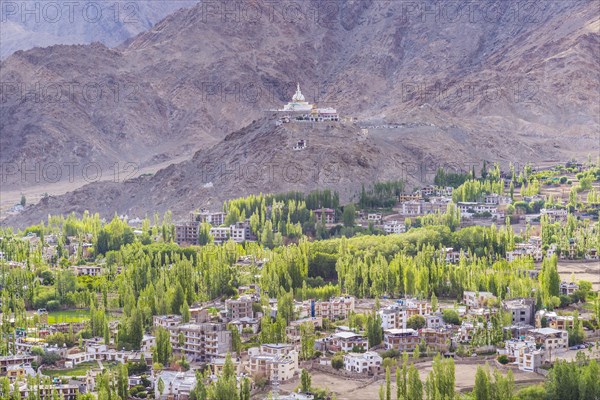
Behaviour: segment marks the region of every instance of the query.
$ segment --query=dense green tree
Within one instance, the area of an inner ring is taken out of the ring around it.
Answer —
[[[312,322],[306,322],[300,325],[300,358],[304,360],[308,360],[312,358],[314,354],[315,344],[315,339],[314,326]]]
[[[208,397],[212,400],[235,400],[239,399],[239,394],[237,385],[235,369],[229,352],[226,357],[225,363],[221,374],[214,383],[210,386],[209,391],[210,393]]]
[[[161,364],[166,366],[169,364],[172,353],[172,346],[170,340],[170,333],[165,328],[161,327],[157,327],[155,330],[156,344],[153,351],[153,361]]]
[[[198,234],[198,244],[202,246],[207,245],[213,243],[214,238],[210,233],[211,225],[208,223],[204,222],[200,224]]]
[[[232,351],[239,355],[240,355],[242,348],[242,342],[240,334],[238,329],[236,325],[232,324],[228,324],[228,329],[231,333],[231,347]]]
[[[245,377],[242,380],[241,384],[240,393],[240,400],[251,400],[251,382],[249,378]]]
[[[385,395],[386,400],[390,400],[392,399],[391,380],[391,376],[390,369],[389,365],[386,369],[385,380],[386,384],[385,388],[386,392],[386,397]]]
[[[310,392],[311,390],[311,376],[309,372],[305,369],[302,369],[301,374],[301,388],[302,392]]]
[[[417,330],[421,329],[426,326],[426,322],[425,317],[424,317],[420,315],[414,315],[410,317],[409,317],[407,321],[407,328]]]
[[[355,206],[351,204],[352,205],[346,205],[344,208],[342,216],[342,220],[345,227],[353,227],[355,223],[355,217],[356,211]]]
[[[374,311],[367,316],[366,327],[366,331],[368,342],[369,348],[379,345],[383,340],[383,332],[381,326],[381,318],[379,314]]]
[[[475,384],[474,388],[473,393],[474,400],[488,400],[492,398],[490,392],[491,388],[491,384],[489,380],[489,373],[483,367],[479,366],[477,369],[475,377]]]
[[[180,312],[182,317],[182,321],[183,323],[187,323],[189,322],[191,317],[190,310],[187,300],[188,299],[184,299],[184,301],[181,307]]]
[[[414,365],[412,363],[408,370],[408,377],[407,390],[405,400],[423,400],[423,385],[420,379],[418,371]]]

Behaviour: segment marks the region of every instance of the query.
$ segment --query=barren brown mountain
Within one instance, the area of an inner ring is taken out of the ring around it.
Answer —
[[[87,44],[100,41],[110,47],[119,45],[125,40],[147,30],[166,16],[181,8],[190,7],[196,4],[198,0],[168,0],[164,1],[144,0],[132,0],[117,2],[75,2],[67,0],[42,1],[30,0],[17,1],[3,1],[0,10],[1,17],[0,28],[0,59],[4,59],[16,51],[59,44]]]
[[[104,169],[128,162],[144,167],[197,153],[193,159],[128,183],[97,183],[30,208],[17,219],[38,220],[51,212],[92,210],[135,214],[171,208],[179,213],[226,197],[250,192],[333,186],[348,198],[363,183],[400,176],[409,162],[438,163],[476,161],[523,162],[562,161],[598,153],[600,104],[600,23],[598,5],[595,1],[514,1],[458,2],[346,1],[281,3],[277,5],[247,0],[226,9],[218,2],[179,11],[115,50],[97,44],[86,46],[59,46],[16,53],[2,63],[3,100],[1,113],[1,162],[9,166],[74,162],[84,165],[92,161]],[[199,156],[229,167],[242,159],[245,164],[300,158],[320,165],[341,162],[338,182],[259,182],[217,183],[198,178]],[[318,138],[328,133],[324,128],[273,127],[263,111],[288,101],[297,80],[310,101],[337,107],[341,114],[358,117],[360,125],[347,123],[333,128],[321,145]],[[4,190],[41,185],[16,173],[3,176]],[[290,134],[294,140],[315,135],[305,151],[288,153]],[[51,97],[57,86],[62,89],[61,102]],[[361,137],[360,126],[370,126],[368,137]],[[373,128],[388,124],[400,125],[395,129]],[[226,134],[241,129],[222,142]]]

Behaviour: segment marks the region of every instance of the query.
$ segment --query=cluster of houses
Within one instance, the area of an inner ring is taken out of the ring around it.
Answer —
[[[29,232],[21,239],[28,243],[29,247],[32,251],[41,252],[42,258],[45,262],[50,263],[56,262],[59,255],[59,243],[60,236],[56,234],[45,235],[43,239],[39,237],[37,233],[33,232]],[[60,255],[66,257],[70,260],[85,259],[92,257],[93,246],[92,241],[93,238],[91,233],[78,236],[68,236],[64,238],[64,243],[61,247],[63,252]],[[16,262],[13,267],[20,266]],[[4,259],[4,255],[1,256],[0,259]]]
[[[521,298],[499,301],[491,292],[464,291],[461,305],[453,308],[462,320],[460,326],[445,322],[443,312],[433,308],[429,301],[413,298],[393,300],[383,299],[384,307],[378,310],[384,341],[376,347],[370,344],[364,332],[344,326],[339,326],[325,334],[316,335],[315,350],[324,354],[319,363],[328,363],[332,354],[343,352],[343,368],[349,373],[366,375],[381,373],[383,366],[382,351],[412,352],[418,349],[448,354],[462,344],[469,344],[477,333],[492,327],[490,317],[502,309],[511,316],[511,325],[503,328],[509,338],[497,351],[499,355],[505,355],[512,364],[523,371],[536,371],[544,364],[554,360],[568,349],[568,330],[573,328],[574,317],[545,310],[536,311],[535,298]],[[240,287],[238,295],[223,302],[212,302],[190,308],[189,320],[184,321],[181,315],[158,315],[153,317],[153,325],[167,330],[174,353],[183,355],[192,365],[208,365],[214,377],[219,373],[225,362],[226,355],[232,351],[234,329],[244,341],[259,333],[263,310],[260,306],[260,286]],[[274,385],[294,379],[299,375],[299,355],[301,343],[301,327],[305,324],[312,324],[317,332],[323,332],[324,320],[335,321],[348,319],[356,310],[356,299],[352,296],[339,296],[324,300],[298,301],[294,303],[295,314],[298,319],[291,321],[286,328],[286,343],[264,343],[238,353],[232,360],[238,375],[265,380]],[[37,374],[30,366],[35,358],[30,352],[35,345],[60,354],[62,368],[72,368],[83,363],[123,363],[132,362],[152,365],[152,351],[156,344],[156,337],[144,334],[140,351],[119,350],[105,344],[102,339],[92,338],[71,349],[45,345],[43,339],[49,332],[38,331],[36,338],[18,337],[16,343],[17,356],[0,357],[0,375],[8,375],[12,382],[20,382],[19,377]],[[155,382],[160,378],[165,384],[164,394],[156,393],[155,398],[185,399],[196,384],[194,371],[151,370],[149,379]],[[90,369],[83,379],[51,386],[59,389],[65,399],[75,399],[76,393],[93,391],[98,370]],[[577,289],[576,285],[563,282],[560,290],[567,294]],[[277,316],[277,300],[270,299],[270,316]],[[72,327],[52,325],[52,331],[72,331]],[[129,383],[135,386],[142,377],[132,376]],[[421,316],[419,326],[415,326],[413,316]],[[19,383],[22,394],[28,389]]]
[[[210,233],[216,244],[221,244],[231,239],[237,243],[256,240],[255,236],[251,230],[249,220],[225,226],[225,221],[226,213],[222,212],[211,212],[204,210],[198,212],[195,211],[190,213],[191,219],[190,221],[175,225],[175,242],[182,246],[187,245],[197,244],[199,236],[201,222],[211,224]]]
[[[542,239],[538,236],[531,236],[527,242],[519,243],[515,243],[514,249],[506,252],[506,258],[509,262],[521,257],[531,257],[534,261],[539,262],[545,258],[549,258],[556,254],[557,254],[557,244],[550,244],[545,251],[542,245]],[[567,248],[561,250],[559,256],[560,259],[573,259],[577,258],[577,248],[575,239],[570,239]],[[584,258],[588,260],[599,260],[599,255],[597,248],[590,248],[585,253]]]
[[[452,201],[453,187],[444,187],[428,186],[417,190],[412,194],[403,194],[399,196],[397,209],[400,214],[406,216],[417,216],[446,211],[447,207]],[[495,193],[482,196],[481,201],[475,202],[458,202],[457,205],[463,218],[470,218],[474,216],[489,213],[491,217],[496,219],[503,218],[505,214],[503,210],[505,206],[512,203],[512,199],[508,196],[499,195]]]

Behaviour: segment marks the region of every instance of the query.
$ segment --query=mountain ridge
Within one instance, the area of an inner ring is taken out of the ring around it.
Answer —
[[[194,156],[195,150],[210,149],[228,135],[263,117],[265,110],[279,107],[290,98],[295,82],[300,82],[309,100],[338,109],[342,115],[357,117],[364,124],[420,124],[422,135],[411,136],[409,144],[404,136],[388,137],[384,143],[412,160],[411,151],[420,158],[432,158],[444,163],[454,157],[429,147],[427,140],[432,137],[452,153],[458,148],[469,159],[522,162],[582,158],[597,149],[600,122],[599,19],[594,1],[534,2],[536,19],[526,23],[518,19],[492,22],[475,18],[473,22],[407,15],[396,1],[364,2],[333,2],[340,17],[330,21],[308,20],[297,22],[278,17],[272,23],[224,22],[219,14],[204,23],[203,4],[178,11],[113,50],[99,44],[83,46],[63,46],[19,52],[2,62],[1,81],[27,85],[42,81],[48,85],[75,82],[106,88],[100,101],[89,101],[80,88],[66,105],[44,101],[36,102],[8,93],[0,111],[2,135],[0,161],[6,164],[66,162],[98,163],[107,169],[116,162],[131,162],[141,167]],[[21,181],[18,174],[7,178],[3,190],[34,187],[35,183]],[[508,15],[517,2],[491,1],[486,4]],[[301,4],[318,8],[321,3],[308,1]],[[437,7],[434,1],[423,4]],[[115,87],[120,95],[115,102]]]

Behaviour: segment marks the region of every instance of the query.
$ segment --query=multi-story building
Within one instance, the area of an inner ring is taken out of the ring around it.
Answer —
[[[587,250],[585,255],[584,258],[588,260],[599,260],[600,258],[600,256],[598,250],[595,248],[591,248]]]
[[[437,329],[445,326],[442,313],[438,312],[425,316],[426,322],[426,327],[432,329]]]
[[[475,323],[463,320],[459,329],[457,337],[458,341],[462,343],[469,343],[472,341],[474,333],[479,330],[484,328],[484,324],[480,322],[475,322]]]
[[[407,317],[409,318],[414,315],[426,316],[432,313],[432,309],[431,305],[428,301],[424,300],[414,299],[408,299],[405,301],[407,313]]]
[[[485,204],[474,202],[459,202],[457,205],[463,217],[470,217],[474,214],[489,213],[493,216],[500,217],[504,215],[504,213],[498,211],[498,206],[495,205]]]
[[[546,215],[548,218],[550,222],[560,221],[565,220],[567,219],[568,211],[567,209],[554,208],[552,209],[542,208],[540,211],[540,215],[542,216]]]
[[[383,217],[381,213],[369,213],[367,216],[367,221],[375,224],[379,224],[382,220]]]
[[[198,243],[199,227],[199,222],[187,222],[185,223],[175,225],[175,241],[179,246],[188,245],[193,245]]]
[[[382,321],[382,329],[405,329],[407,321],[411,316],[416,315],[426,316],[430,315],[432,311],[431,306],[426,300],[407,299],[405,300],[399,300],[395,303],[379,311]]]
[[[538,329],[546,325],[547,327],[559,330],[563,330],[572,329],[574,325],[574,317],[571,315],[559,315],[553,311],[540,310],[536,313],[535,318],[535,325]]]
[[[521,347],[518,352],[516,360],[515,360],[519,369],[528,372],[536,372],[537,370],[542,364],[544,360],[544,351],[528,347]]]
[[[27,376],[35,376],[36,374],[35,370],[29,365],[12,365],[14,366],[9,366],[7,370],[5,376],[10,380],[8,381],[13,382],[19,379],[23,379]]]
[[[451,341],[451,331],[447,329],[436,329],[426,328],[419,331],[419,338],[424,341],[427,346],[439,352],[444,352],[448,351]]]
[[[421,200],[412,200],[402,203],[402,209],[401,211],[402,215],[419,215],[423,214],[423,206],[424,202]]]
[[[313,209],[313,214],[314,213],[317,220],[318,221],[323,221],[327,224],[333,224],[335,221],[335,210],[328,208],[322,208],[314,210]]]
[[[9,367],[22,365],[23,364],[31,364],[35,360],[35,356],[21,355],[17,355],[13,356],[4,356],[0,357],[0,374],[5,374]]]
[[[377,352],[372,351],[368,351],[364,353],[348,353],[344,355],[344,367],[346,371],[365,374],[372,374],[381,370],[383,359]]]
[[[506,355],[509,359],[509,361],[516,363],[519,369],[524,371],[533,372],[543,363],[543,351],[537,349],[534,338],[528,337],[529,338],[517,339],[513,339],[505,341],[505,349],[498,349],[498,354]]]
[[[512,325],[503,327],[503,332],[505,332],[507,336],[509,336],[513,338],[520,338],[525,336],[530,329],[534,329],[536,327],[529,324],[514,324]]]
[[[291,380],[298,371],[298,353],[292,345],[286,344],[264,344],[259,347],[248,349],[249,363],[249,373],[254,377],[262,376],[272,382],[281,382]]]
[[[334,352],[339,351],[349,352],[354,351],[363,351],[368,350],[369,347],[367,338],[354,332],[342,331],[333,334],[330,339],[330,343],[327,349]]]
[[[214,242],[220,244],[226,242],[230,239],[237,243],[242,243],[246,241],[247,235],[250,229],[248,222],[239,222],[235,224],[228,227],[214,227],[210,229],[210,234],[214,237]]]
[[[407,230],[404,224],[399,222],[399,221],[394,220],[392,221],[387,221],[383,226],[383,230],[388,234],[398,234],[403,233]]]
[[[355,307],[355,298],[352,296],[343,296],[332,298],[327,301],[310,301],[310,317],[318,317],[327,318],[331,320],[340,319],[346,319],[350,313],[354,311]]]
[[[491,193],[493,194],[489,194],[484,197],[484,203],[488,205],[502,205],[511,204],[512,200],[510,196],[506,196],[500,195],[496,193]]]
[[[192,323],[166,326],[170,333],[171,344],[174,350],[180,351],[185,354],[189,361],[207,362],[222,355],[227,353],[231,348],[231,332],[226,328],[226,324],[205,322],[206,323]],[[180,346],[180,334],[183,338],[183,346]]]
[[[535,318],[535,298],[519,298],[517,299],[504,300],[502,304],[505,311],[511,312],[512,324],[526,324],[533,325]]]
[[[151,352],[153,347],[156,345],[156,337],[152,335],[144,334],[142,340],[141,344],[140,349],[143,352]]]
[[[320,317],[307,317],[309,318],[304,318],[293,321],[292,320],[286,329],[287,336],[292,338],[299,339],[300,335],[301,327],[304,324],[312,324],[316,328],[321,328],[323,325],[323,319]]]
[[[153,317],[153,325],[156,327],[161,327],[169,329],[178,325],[182,323],[182,317],[177,315],[158,315]]]
[[[201,210],[200,212],[196,211],[190,213],[191,220],[192,222],[203,223],[203,222],[211,224],[214,227],[219,226],[224,224],[226,213],[222,212],[215,212],[213,213],[206,210]]]
[[[254,318],[253,305],[254,301],[253,297],[249,295],[243,295],[235,299],[227,299],[225,302],[225,307],[227,319],[236,320],[243,318]]]
[[[554,354],[565,352],[568,348],[568,332],[551,328],[540,328],[536,329],[532,329],[528,331],[528,335],[530,335],[535,339],[536,344],[541,345],[544,352],[544,359],[551,361]]]
[[[382,329],[389,329],[406,328],[406,309],[399,304],[394,304],[380,310],[379,312],[382,322]]]
[[[36,398],[42,400],[51,400],[57,397],[66,400],[75,400],[80,393],[78,385],[68,384],[56,384],[54,385],[39,385],[33,387],[37,396]],[[22,383],[18,388],[22,399],[29,398],[30,387],[26,383]]]
[[[81,276],[100,276],[102,272],[102,268],[99,266],[91,266],[84,265],[80,266],[74,266],[73,268],[76,275]]]
[[[534,261],[538,262],[542,260],[544,256],[542,248],[531,243],[516,243],[514,249],[506,252],[506,258],[508,262],[513,261],[519,258],[530,256]]]
[[[453,187],[443,187],[431,185],[422,188],[417,191],[422,197],[433,197],[452,196],[453,191]]]
[[[579,289],[579,285],[573,282],[566,282],[564,281],[560,283],[560,294],[565,295],[571,295],[576,291]]]
[[[400,194],[398,198],[398,202],[401,203],[403,203],[409,201],[417,201],[422,199],[421,194],[418,192],[417,192],[413,194]]]
[[[392,349],[400,351],[413,351],[419,344],[420,339],[417,331],[413,329],[385,329],[384,332],[384,340],[385,348],[388,350]]]

